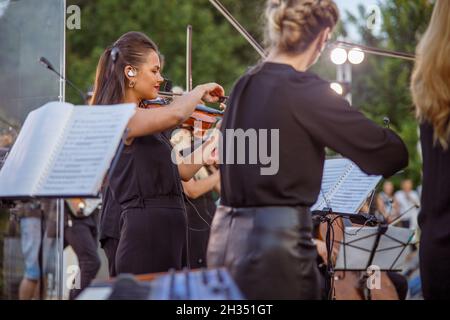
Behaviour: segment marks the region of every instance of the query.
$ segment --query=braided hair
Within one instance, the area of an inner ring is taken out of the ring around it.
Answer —
[[[270,48],[276,48],[281,52],[291,54],[303,53],[309,46],[314,41],[321,31],[327,28],[334,29],[339,19],[339,12],[337,7],[333,0],[267,0],[265,15],[267,21],[265,31],[266,45]]]

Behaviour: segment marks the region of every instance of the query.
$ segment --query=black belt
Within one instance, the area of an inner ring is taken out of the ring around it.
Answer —
[[[251,207],[229,208],[229,211],[233,218],[245,217],[247,218],[252,217],[254,221],[255,226],[262,225],[266,227],[280,228],[281,227],[289,227],[293,225],[311,225],[312,219],[309,207],[303,206],[290,207],[288,206],[268,206],[264,207]]]

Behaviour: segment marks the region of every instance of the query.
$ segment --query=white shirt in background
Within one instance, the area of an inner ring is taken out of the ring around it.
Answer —
[[[419,208],[414,206],[420,206],[420,198],[417,192],[413,190],[407,193],[401,190],[396,192],[394,196],[398,204],[399,208],[399,215],[405,214],[399,219],[401,221],[410,221],[410,229],[417,229],[417,219],[419,212]],[[406,214],[403,213],[407,212]]]

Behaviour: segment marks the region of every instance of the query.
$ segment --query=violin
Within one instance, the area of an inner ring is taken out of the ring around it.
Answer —
[[[190,130],[198,130],[203,137],[203,134],[214,127],[223,117],[224,111],[219,110],[203,105],[198,105],[188,119],[187,118],[181,126]],[[167,106],[171,101],[170,99],[161,97],[151,100],[142,100],[139,107],[148,109],[149,108],[157,108]],[[224,99],[227,97],[223,97]]]

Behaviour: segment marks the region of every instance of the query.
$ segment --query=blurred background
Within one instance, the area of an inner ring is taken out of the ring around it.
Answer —
[[[185,80],[186,25],[193,25],[193,49],[192,66],[194,86],[204,82],[215,81],[224,85],[228,93],[236,79],[249,67],[257,63],[260,57],[246,41],[207,0],[131,0],[126,2],[117,0],[68,0],[66,5],[75,4],[81,8],[81,30],[67,30],[67,76],[85,91],[92,87],[97,63],[102,51],[124,33],[131,30],[143,31],[157,43],[166,61],[163,75],[184,88]],[[382,124],[385,116],[390,118],[392,127],[407,143],[411,156],[410,165],[405,175],[412,177],[416,184],[420,182],[420,161],[417,149],[417,125],[414,117],[409,87],[409,80],[414,63],[398,59],[367,55],[365,61],[353,67],[353,79],[351,89],[353,105],[362,110],[377,123]],[[419,37],[424,31],[431,16],[432,4],[429,0],[338,0],[337,3],[341,11],[342,21],[333,38],[341,38],[358,43],[393,50],[414,53]],[[224,0],[220,1],[259,43],[263,43],[263,15],[265,0]],[[336,80],[336,66],[331,62],[328,50],[313,69],[330,82]],[[67,100],[76,103],[82,103],[81,98],[72,89],[67,89]],[[380,20],[372,10],[375,5],[379,10]],[[400,176],[395,182],[399,187]]]
[[[46,56],[58,70],[85,92],[92,90],[97,63],[102,51],[124,33],[132,30],[144,32],[157,43],[165,59],[164,76],[173,81],[174,85],[184,87],[186,65],[186,26],[193,25],[193,45],[192,68],[194,85],[213,81],[222,84],[229,95],[234,82],[250,67],[258,62],[260,57],[246,41],[207,0],[27,0],[0,0],[0,148],[10,148],[27,114],[47,102],[62,99],[75,104],[84,104],[78,93],[69,86],[63,87],[59,78],[37,63],[40,56]],[[407,178],[412,179],[415,188],[421,184],[421,161],[418,146],[418,128],[408,85],[414,62],[366,54],[364,61],[351,66],[351,81],[346,88],[350,93],[353,106],[382,126],[384,117],[389,117],[391,128],[399,134],[407,145],[410,153],[410,165],[403,173],[392,178],[395,188],[399,190],[401,181]],[[332,38],[385,49],[413,53],[420,37],[423,33],[431,16],[433,0],[335,0],[341,11],[341,22]],[[14,231],[2,232],[10,227],[10,216],[5,209],[0,215],[0,242],[3,248],[0,252],[0,298],[12,298],[4,294],[13,282],[17,284],[23,272],[13,260],[21,258],[11,256],[5,263],[6,250],[20,250],[20,243],[9,242],[6,248],[3,237],[14,238]],[[221,2],[259,43],[263,44],[263,16],[265,0],[222,0]],[[338,78],[339,68],[330,60],[331,47],[324,54],[312,70],[331,82]],[[73,27],[74,11],[67,11],[67,21],[62,20],[65,8],[79,8],[79,26]]]

